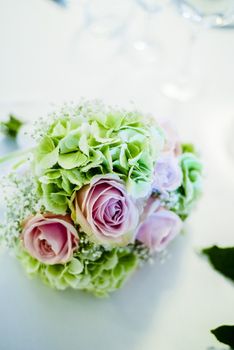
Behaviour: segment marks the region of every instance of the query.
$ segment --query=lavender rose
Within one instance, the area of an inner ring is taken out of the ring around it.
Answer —
[[[142,223],[139,227],[137,234],[137,239],[150,249],[151,252],[159,252],[165,249],[171,240],[172,241],[178,234],[182,228],[182,222],[180,218],[173,212],[166,209],[161,208],[156,211],[150,214]]]
[[[176,190],[181,184],[182,182],[182,171],[180,167],[178,159],[174,156],[169,155],[165,155],[160,157],[157,161],[154,173],[154,177],[153,188],[161,192],[163,192],[168,191],[168,192]]]
[[[104,176],[95,176],[92,180],[90,184],[85,186],[80,190],[76,194],[74,202],[75,212],[73,215],[74,220],[79,224],[86,234],[88,234],[93,241],[104,245],[115,246],[125,246],[134,239],[134,232],[137,226],[139,219],[139,213],[138,208],[127,193],[124,184],[117,175],[106,175]]]
[[[78,246],[78,241],[79,241],[77,232],[75,228],[72,224],[69,216],[53,216],[49,214],[43,215],[39,214],[25,221],[22,234],[23,244],[28,253],[35,258],[43,263],[51,265],[56,264],[63,264],[71,260],[74,251]]]

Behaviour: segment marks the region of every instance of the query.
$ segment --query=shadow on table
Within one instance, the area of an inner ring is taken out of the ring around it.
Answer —
[[[52,290],[45,286],[38,280],[27,280],[19,264],[13,259],[1,256],[0,265],[4,264],[6,268],[0,270],[0,301],[1,315],[5,315],[0,325],[1,350],[64,350],[68,349],[87,350],[126,350],[144,349],[144,337],[149,331],[151,327],[156,327],[162,316],[163,311],[160,307],[160,303],[166,292],[171,291],[171,296],[183,277],[181,271],[182,263],[186,257],[186,253],[191,247],[187,247],[189,236],[180,237],[171,245],[170,250],[171,257],[163,264],[158,263],[151,266],[145,266],[133,276],[123,289],[113,294],[109,299],[98,299],[86,293],[70,290],[59,292]]]

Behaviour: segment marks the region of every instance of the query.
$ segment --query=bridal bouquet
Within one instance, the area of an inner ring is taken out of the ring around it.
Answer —
[[[10,174],[4,177],[1,187],[6,205],[5,218],[1,226],[1,237],[8,247],[13,248],[28,274],[38,276],[49,286],[62,290],[68,287],[89,291],[98,296],[104,296],[119,288],[142,263],[163,252],[171,241],[181,232],[184,221],[190,213],[201,192],[201,174],[202,166],[192,145],[181,144],[176,133],[168,122],[159,121],[136,110],[130,111],[104,105],[99,101],[89,102],[85,101],[77,105],[66,105],[59,111],[43,119],[37,121],[32,131],[35,145],[29,152],[26,160],[22,159]]]

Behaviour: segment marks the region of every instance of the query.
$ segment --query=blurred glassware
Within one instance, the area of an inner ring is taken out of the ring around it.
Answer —
[[[178,11],[184,18],[198,24],[204,28],[231,28],[234,23],[234,0],[172,0]],[[199,88],[196,84],[192,84],[191,78],[192,74],[192,53],[198,37],[198,28],[194,25],[191,31],[190,39],[184,57],[181,61],[181,66],[173,80],[164,82],[162,86],[162,92],[167,96],[178,100],[185,101],[195,96]]]
[[[54,2],[63,7],[65,7],[69,4],[69,0],[51,0]]]
[[[69,0],[69,14],[72,22],[76,24],[76,27],[72,36],[68,52],[68,58],[70,63],[75,64],[83,58],[92,65],[95,56],[95,61],[102,64],[110,62],[122,49],[128,26],[133,17],[133,12],[134,4],[133,0],[120,0],[116,1],[104,0]]]
[[[209,28],[216,27],[222,27],[227,26],[234,23],[234,0],[173,0],[178,9],[184,18],[192,20],[200,23]]]
[[[131,14],[131,10],[132,6],[131,1],[121,0],[116,1],[104,0],[87,0],[84,4],[85,27],[94,34],[98,36],[107,37],[114,37],[120,35],[125,29],[128,23]]]
[[[139,53],[146,62],[152,63],[160,60],[161,52],[161,47],[160,42],[157,35],[157,22],[158,16],[162,11],[168,2],[167,0],[134,0],[143,10],[144,16],[142,28],[144,28],[139,34],[133,42],[134,49]]]

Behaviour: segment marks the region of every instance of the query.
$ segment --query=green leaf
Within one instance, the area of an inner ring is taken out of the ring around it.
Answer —
[[[8,120],[5,122],[1,122],[0,124],[2,133],[9,137],[16,138],[17,134],[18,134],[19,130],[24,123],[16,117],[14,115],[10,114],[8,117]]]
[[[28,274],[32,274],[32,275],[37,272],[40,266],[40,262],[38,260],[31,258],[32,259],[28,259],[27,272]]]
[[[191,153],[196,154],[196,152],[195,148],[193,144],[182,144],[182,153]]]
[[[50,265],[46,266],[46,271],[45,269],[48,278],[50,279],[51,278],[55,278],[59,277],[59,278],[63,276],[64,272],[64,266],[61,264],[56,264],[54,265]]]
[[[61,121],[58,121],[56,125],[53,128],[51,132],[51,136],[54,137],[60,138],[65,136],[66,134],[66,129],[63,125]]]
[[[81,168],[81,171],[85,173],[89,171],[90,169],[98,167],[103,161],[104,157],[102,153],[103,152],[97,151],[99,150],[95,151],[93,150],[90,154],[89,161],[87,165]]]
[[[43,157],[43,156],[47,155],[47,154],[52,152],[55,148],[55,146],[53,140],[48,136],[44,136],[44,137],[40,143],[38,149],[39,156]]]
[[[214,247],[207,248],[202,250],[202,253],[208,256],[210,262],[215,269],[221,273],[226,277],[234,281],[234,247],[225,248],[221,248],[217,246],[212,246]]]
[[[56,182],[56,180],[58,180],[61,176],[60,170],[54,169],[52,169],[48,171],[45,175],[40,177],[39,180],[42,183],[47,184]]]
[[[65,176],[67,175],[62,173],[62,181],[61,186],[62,184],[62,188],[67,194],[71,195],[73,190],[73,186],[74,187],[67,177]]]
[[[55,147],[54,143],[50,137],[46,136],[45,136],[41,142],[37,150],[36,151],[35,157],[36,161],[36,172],[39,174],[45,170],[51,168],[57,163],[58,159],[59,148]]]
[[[36,171],[39,173],[41,173],[43,170],[51,168],[57,163],[58,157],[58,148],[55,148],[53,151],[44,156],[38,164],[36,164]]]
[[[78,151],[76,152],[65,154],[60,154],[59,157],[58,162],[61,167],[65,169],[71,169],[79,167],[86,163],[87,159],[87,156]]]
[[[120,126],[124,117],[120,112],[118,115],[109,113],[111,114],[107,114],[106,117],[105,127],[108,129],[113,128],[111,129],[118,130],[119,130]]]
[[[137,264],[137,259],[136,255],[132,254],[128,254],[128,255],[121,257],[120,259],[121,265],[122,263],[124,267],[126,272],[130,271],[136,268]]]
[[[112,253],[107,254],[107,261],[102,264],[103,269],[110,270],[112,270],[118,263],[118,257],[115,251],[114,250],[110,252]]]
[[[78,277],[72,274],[68,275],[70,274],[66,274],[63,279],[64,279],[65,284],[66,282],[66,288],[67,286],[68,285],[73,288],[74,288],[74,289],[78,287],[80,281],[79,278],[76,278]]]
[[[120,163],[121,167],[125,168],[126,169],[130,168],[129,167],[128,161],[126,155],[127,146],[124,142],[122,146],[121,145],[120,154]]]
[[[73,275],[77,275],[81,273],[83,271],[84,267],[82,263],[76,258],[73,258],[69,264],[68,272]]]
[[[112,275],[113,275],[115,279],[121,279],[125,272],[124,267],[123,265],[119,264],[112,270]]]
[[[89,146],[87,138],[87,135],[83,134],[80,138],[79,143],[79,147],[82,152],[86,155],[89,156]]]
[[[212,332],[210,333],[214,334],[218,341],[230,346],[232,350],[233,348],[234,350],[234,325],[224,325],[210,331]]]
[[[70,131],[70,133],[59,142],[59,147],[62,154],[67,153],[78,150],[78,146],[80,137],[80,132],[76,130],[72,130],[74,131]]]
[[[114,138],[111,138],[107,137],[106,132],[106,130],[99,125],[98,124],[95,120],[91,125],[91,131],[94,138],[97,142],[102,144],[106,144],[114,142]]]
[[[56,214],[65,214],[68,205],[68,201],[65,193],[61,192],[59,192],[57,187],[53,184],[42,184],[41,186],[43,197],[43,203],[48,211],[50,211]]]
[[[80,187],[85,183],[85,179],[84,175],[82,175],[78,169],[74,169],[70,170],[63,170],[64,177],[65,176],[66,176],[70,182],[70,183],[79,187]]]
[[[109,172],[112,172],[113,170],[113,165],[112,158],[110,152],[109,146],[105,146],[103,149],[103,153],[104,157],[105,158],[104,163],[106,166]]]

